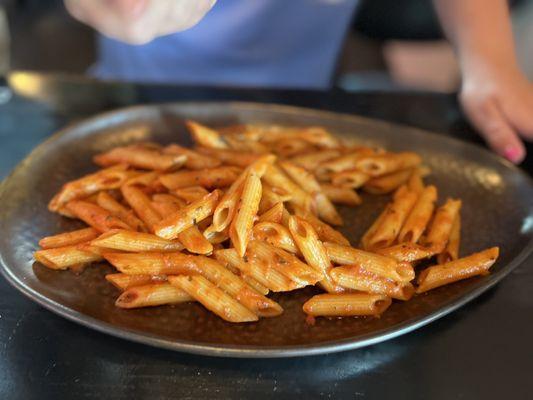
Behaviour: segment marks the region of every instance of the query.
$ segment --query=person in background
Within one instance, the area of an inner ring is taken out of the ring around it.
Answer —
[[[343,40],[357,5],[357,0],[220,0],[136,0],[65,0],[66,7],[75,18],[93,27],[104,35],[99,38],[99,59],[92,72],[99,78],[191,84],[305,88],[322,89],[330,86]],[[462,73],[460,100],[465,112],[492,149],[514,163],[520,163],[525,158],[525,148],[521,138],[533,141],[533,86],[520,70],[515,52],[507,0],[433,0],[441,22],[447,36],[455,47]]]

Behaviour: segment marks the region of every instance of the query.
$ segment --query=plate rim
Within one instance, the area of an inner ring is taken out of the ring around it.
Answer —
[[[16,289],[28,298],[45,308],[66,319],[105,334],[135,342],[166,349],[194,354],[222,357],[247,358],[280,358],[316,355],[351,350],[383,342],[413,331],[434,321],[456,310],[491,288],[521,264],[533,251],[533,238],[531,238],[517,255],[501,270],[488,276],[488,280],[480,282],[466,294],[454,300],[447,302],[437,310],[421,317],[414,317],[387,328],[365,334],[357,338],[346,338],[316,343],[284,346],[269,346],[237,345],[210,343],[202,343],[184,340],[165,339],[148,333],[128,328],[120,327],[64,306],[33,289],[15,275],[12,267],[8,266],[3,254],[0,252],[0,273]],[[215,106],[220,105],[230,108],[251,108],[298,115],[312,113],[313,116],[350,120],[376,125],[401,127],[459,145],[473,148],[484,153],[494,161],[519,174],[533,186],[533,178],[515,165],[480,146],[449,136],[405,125],[363,116],[298,106],[256,102],[228,101],[186,101],[142,104],[124,107],[96,114],[90,117],[69,123],[36,146],[0,183],[0,202],[8,183],[16,173],[56,141],[73,131],[93,122],[147,109],[162,110],[167,107]]]

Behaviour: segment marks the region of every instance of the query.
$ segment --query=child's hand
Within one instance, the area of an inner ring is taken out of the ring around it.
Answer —
[[[132,44],[144,44],[160,36],[188,29],[197,24],[214,5],[216,0],[94,0],[64,0],[67,9],[76,19],[89,25],[105,35]]]
[[[513,68],[490,68],[483,67],[464,71],[463,82],[460,99],[465,112],[492,149],[502,156],[515,163],[521,162],[525,156],[525,148],[520,137],[529,140],[533,140],[533,86],[524,76],[521,72]]]

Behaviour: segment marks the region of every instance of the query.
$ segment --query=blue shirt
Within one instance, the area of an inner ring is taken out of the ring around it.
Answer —
[[[188,84],[308,88],[325,88],[330,85],[344,37],[355,9],[357,0],[220,0],[198,25],[186,31],[162,37],[142,46],[129,45],[103,36],[99,37],[99,60],[92,71],[95,76],[108,79]]]

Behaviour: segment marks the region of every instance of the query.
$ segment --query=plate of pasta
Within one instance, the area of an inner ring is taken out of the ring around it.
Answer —
[[[2,235],[0,242],[2,273],[17,289],[41,305],[69,319],[116,336],[169,349],[210,355],[245,357],[281,357],[327,353],[366,346],[406,333],[449,313],[490,288],[524,260],[533,248],[533,186],[529,177],[510,164],[476,146],[436,134],[359,117],[286,106],[245,103],[180,103],[132,107],[100,115],[63,129],[33,151],[3,183],[0,190]]]

